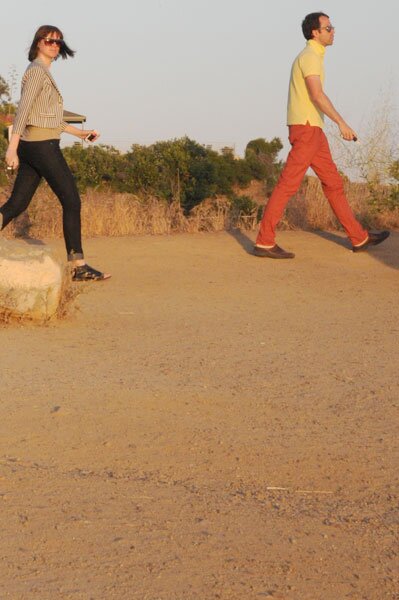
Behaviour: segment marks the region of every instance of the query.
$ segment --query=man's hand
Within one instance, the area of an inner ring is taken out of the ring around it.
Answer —
[[[342,138],[346,140],[346,141],[350,141],[357,140],[358,137],[355,131],[350,128],[345,122],[342,122],[338,123],[339,128]]]

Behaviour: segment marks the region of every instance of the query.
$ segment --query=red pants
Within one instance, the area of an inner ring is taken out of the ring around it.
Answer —
[[[297,192],[308,168],[311,167],[319,178],[325,195],[330,203],[331,207],[347,234],[353,245],[359,245],[368,238],[368,232],[361,227],[360,223],[356,220],[345,196],[342,179],[332,158],[327,139],[322,128],[308,125],[289,125],[289,138],[292,148],[288,156],[287,161],[277,184],[266,206],[260,227],[256,243],[261,245],[270,246],[275,245],[275,229],[282,216],[287,203],[291,196]]]

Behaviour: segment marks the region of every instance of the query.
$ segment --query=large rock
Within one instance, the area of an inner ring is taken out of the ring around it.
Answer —
[[[55,315],[61,299],[63,276],[63,268],[47,246],[34,246],[19,241],[0,239],[0,318],[8,317],[25,318],[37,321],[45,321]]]

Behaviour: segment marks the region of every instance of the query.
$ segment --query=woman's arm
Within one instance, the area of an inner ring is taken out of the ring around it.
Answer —
[[[95,141],[99,138],[100,134],[95,130],[83,130],[73,126],[65,123],[62,124],[62,129],[63,131],[81,139],[86,139],[89,134],[92,134],[94,137],[90,140],[91,142]]]
[[[21,97],[14,120],[11,138],[8,147],[5,158],[7,166],[14,169],[18,168],[19,162],[17,151],[20,138],[25,129],[28,118],[34,102],[41,90],[43,85],[44,71],[38,67],[29,67],[23,78],[23,83],[21,93]]]
[[[40,92],[41,91],[46,74],[42,68],[38,66],[32,66],[27,69],[23,78],[20,102],[19,102],[13,125],[13,133],[22,135],[26,127],[26,125],[34,103]]]

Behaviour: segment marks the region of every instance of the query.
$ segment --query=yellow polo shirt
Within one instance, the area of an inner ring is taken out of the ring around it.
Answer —
[[[312,75],[316,75],[320,76],[321,82],[324,83],[324,61],[325,47],[314,40],[309,40],[304,49],[296,58],[292,66],[289,88],[287,119],[287,125],[304,124],[308,123],[313,126],[324,127],[324,115],[314,104],[311,100],[306,86],[305,77]]]

